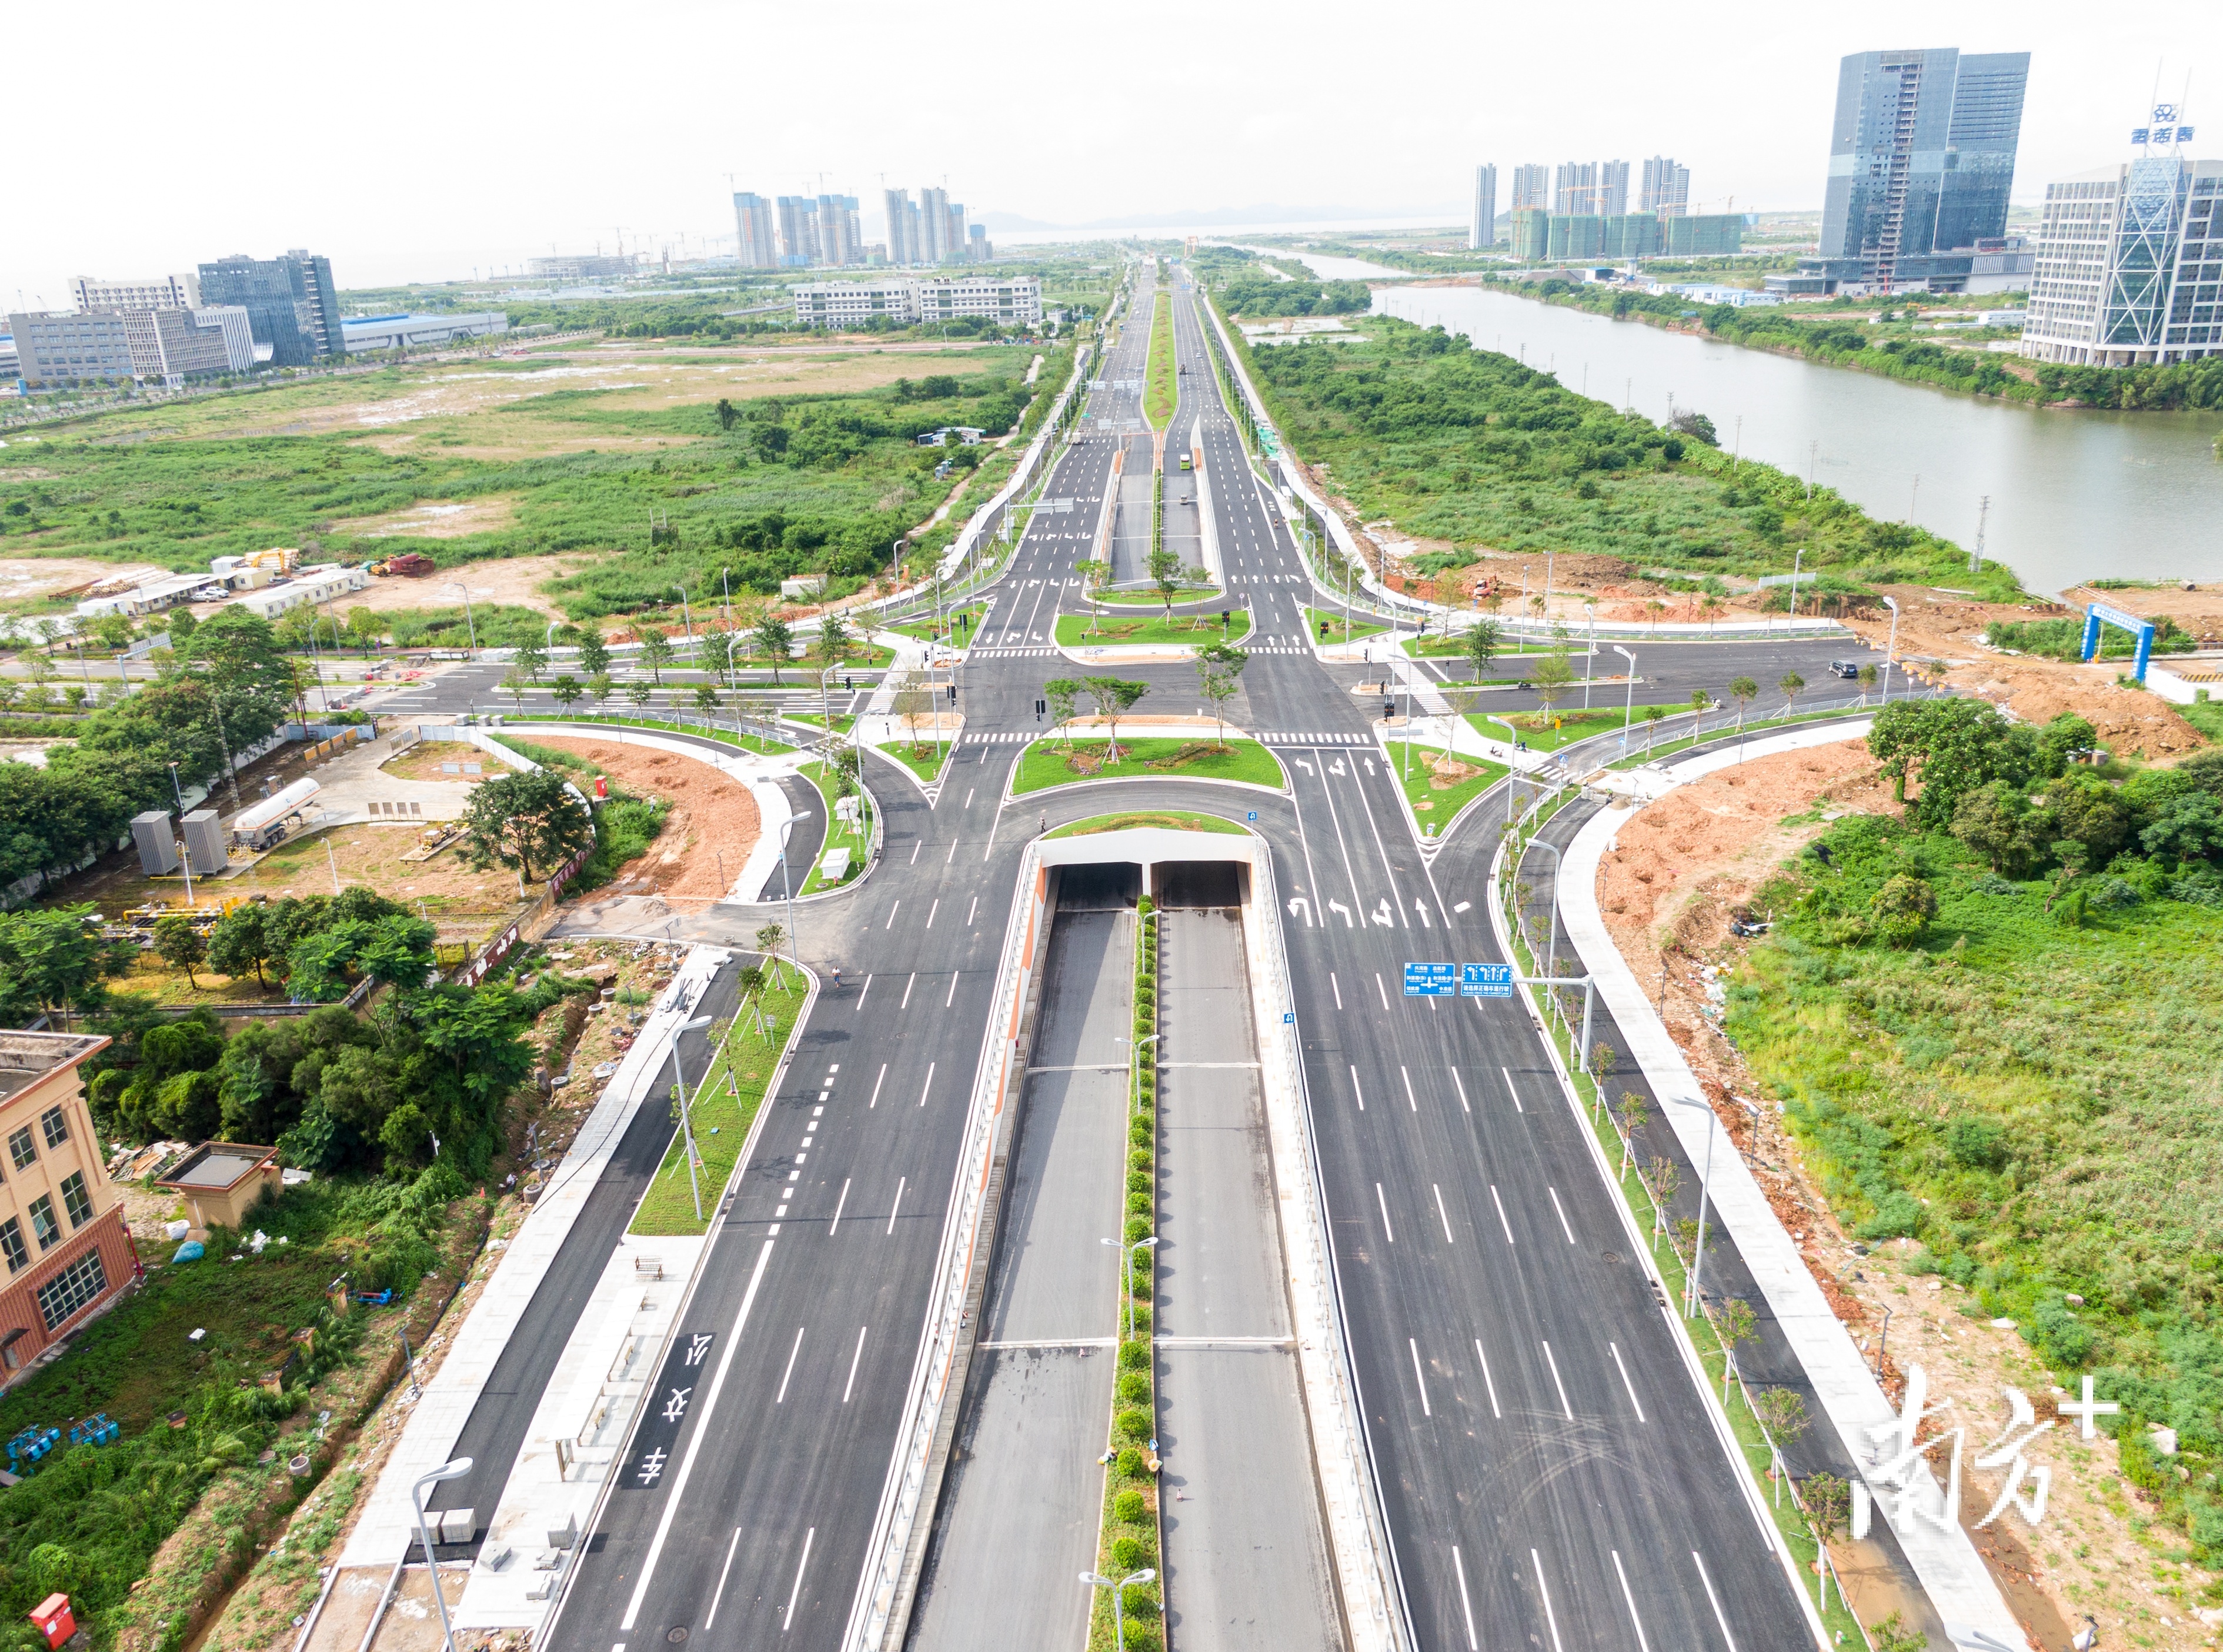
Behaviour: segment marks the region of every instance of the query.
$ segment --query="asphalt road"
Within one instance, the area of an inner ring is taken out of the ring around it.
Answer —
[[[1488,834],[1464,827],[1423,867],[1388,772],[1368,747],[1357,668],[1326,668],[1299,648],[1307,589],[1288,536],[1250,480],[1185,293],[1176,297],[1184,403],[1175,430],[1202,413],[1227,577],[1258,614],[1257,641],[1230,721],[1280,735],[1293,798],[1169,780],[1059,789],[1002,809],[1007,779],[1043,678],[1058,672],[1042,644],[1059,609],[1080,608],[1074,567],[1093,533],[1093,513],[1035,514],[966,670],[967,730],[935,804],[874,768],[887,834],[883,861],[811,926],[846,986],[821,998],[773,1097],[762,1144],[726,1210],[683,1328],[715,1336],[714,1370],[653,1463],[629,1460],[551,1634],[557,1644],[599,1651],[708,1632],[723,1644],[832,1647],[850,1617],[914,1359],[1022,841],[1032,829],[1117,806],[1256,810],[1273,851],[1350,1345],[1403,1591],[1420,1646],[1786,1648],[1808,1643],[1806,1624],[1687,1374],[1526,1016],[1510,1005],[1407,999],[1387,991],[1407,959],[1494,960],[1483,900]],[[1060,452],[1052,492],[1099,500],[1112,443],[1094,436]],[[1152,684],[1149,709],[1191,709],[1193,674],[1169,665],[1123,670]],[[760,909],[715,908],[690,934],[746,936]],[[1143,328],[1134,325],[1105,377],[1139,379]],[[1132,394],[1105,389],[1091,413],[1132,411]]]

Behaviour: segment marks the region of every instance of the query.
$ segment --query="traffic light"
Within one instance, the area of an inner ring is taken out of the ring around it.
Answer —
[[[948,699],[954,704],[958,697],[958,686],[953,683],[948,685]]]
[[[1047,706],[1045,699],[1038,698],[1035,702],[1035,713],[1038,722],[1046,713]]]

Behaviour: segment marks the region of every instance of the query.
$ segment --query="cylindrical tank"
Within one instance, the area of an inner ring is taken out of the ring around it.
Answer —
[[[320,790],[319,783],[312,778],[304,778],[290,785],[269,798],[242,811],[230,821],[230,829],[236,834],[249,835],[294,812],[305,802]]]

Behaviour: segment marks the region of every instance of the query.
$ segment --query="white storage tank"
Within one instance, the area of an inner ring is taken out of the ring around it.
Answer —
[[[314,779],[305,778],[296,781],[262,803],[249,808],[234,817],[230,824],[231,834],[258,850],[281,840],[286,834],[285,822],[299,811],[304,804],[322,789]]]

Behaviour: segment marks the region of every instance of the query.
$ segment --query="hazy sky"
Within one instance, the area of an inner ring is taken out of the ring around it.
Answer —
[[[728,178],[768,195],[828,188],[865,199],[867,236],[878,239],[878,188],[941,182],[972,208],[1057,221],[1271,204],[1457,213],[1474,161],[1514,162],[1672,154],[1691,167],[1694,206],[1819,207],[1837,58],[1855,49],[1943,45],[2034,54],[2015,198],[2033,201],[2050,179],[2121,158],[2160,71],[2165,97],[2181,96],[2189,71],[2197,154],[2223,155],[2223,5],[2196,0],[2106,10],[2042,0],[1926,31],[1841,6],[1662,9],[1620,0],[1546,5],[1234,3],[1225,1],[945,9],[881,0],[835,8],[797,4],[434,5],[410,0],[340,10],[246,0],[198,12],[122,0],[91,21],[60,6],[25,7],[4,37],[10,133],[0,300],[65,308],[69,276],[159,274],[223,255],[305,246],[328,255],[342,287],[469,275],[548,251],[732,236]]]

